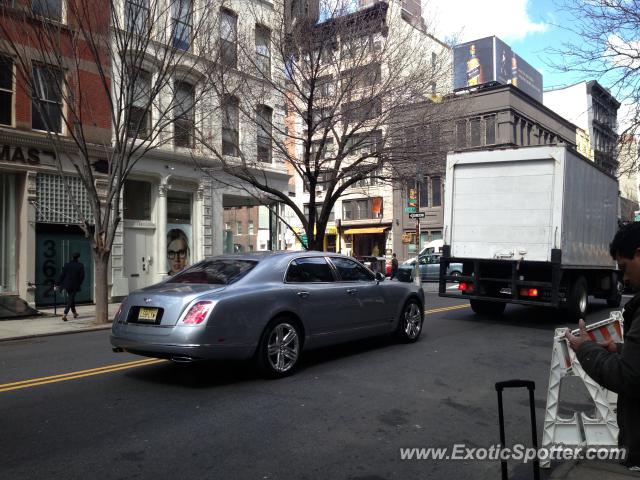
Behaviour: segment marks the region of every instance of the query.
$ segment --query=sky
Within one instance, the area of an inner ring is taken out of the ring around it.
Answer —
[[[459,43],[494,35],[506,42],[515,52],[543,75],[543,85],[545,89],[572,84],[584,80],[592,80],[579,73],[567,73],[558,71],[552,67],[553,62],[561,60],[548,50],[555,47],[561,48],[563,43],[570,42],[579,43],[579,37],[559,25],[570,26],[573,21],[571,15],[557,7],[561,0],[484,0],[480,3],[476,0],[423,0],[423,12],[428,24],[434,26],[438,37],[443,38],[455,35]],[[626,126],[626,118],[631,111],[630,105],[623,104],[617,115],[622,128]],[[607,79],[597,79],[604,86],[608,88]]]
[[[427,0],[423,7],[426,15],[430,12],[435,12],[429,21],[435,22],[436,31],[442,32],[438,36],[448,36],[453,32],[458,36],[460,43],[488,36],[495,35],[507,43],[522,58],[543,74],[544,88],[571,84],[581,80],[580,76],[558,72],[549,65],[553,58],[547,49],[574,39],[571,33],[554,25],[568,21],[568,16],[559,10],[552,0],[486,0],[482,2],[466,0]]]

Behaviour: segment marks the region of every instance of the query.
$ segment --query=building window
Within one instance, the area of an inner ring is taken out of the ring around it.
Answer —
[[[315,94],[320,98],[330,98],[334,95],[335,91],[335,87],[333,82],[333,78],[331,76],[327,76],[321,78],[317,80]]]
[[[151,183],[143,181],[133,180],[125,180],[123,192],[123,215],[126,220],[151,220]]]
[[[324,139],[326,140],[315,140],[311,141],[310,147],[310,151],[309,155],[311,161],[313,161],[325,159],[329,156],[333,155],[333,139],[329,138]]]
[[[0,176],[0,218],[3,220],[0,223],[0,292],[12,291],[16,291],[16,274],[17,270],[16,265],[17,250],[16,213],[16,178],[13,174],[2,173]]]
[[[125,26],[128,31],[133,32],[139,35],[145,35],[148,29],[150,14],[149,0],[126,0],[125,9]]]
[[[243,234],[242,223],[241,221],[237,221],[236,224],[236,234],[239,235]]]
[[[380,63],[373,63],[361,67],[344,71],[342,74],[341,86],[343,90],[350,91],[363,88],[371,87],[377,84],[381,78],[381,67]]]
[[[420,207],[429,207],[428,184],[428,180],[426,177],[422,182],[418,182],[418,199]]]
[[[382,197],[371,198],[354,200],[347,200],[342,202],[343,212],[343,220],[347,221],[350,220],[356,220],[367,219],[382,218]]]
[[[31,8],[33,13],[40,16],[45,17],[50,20],[58,21],[62,21],[62,0],[31,0]]]
[[[262,105],[258,107],[257,114],[257,159],[261,162],[271,163],[272,149],[271,134],[272,136],[272,110],[266,106]]]
[[[237,98],[233,97],[226,97],[223,104],[222,135],[222,155],[239,156],[239,102]]]
[[[193,86],[184,82],[176,82],[175,87],[175,94],[173,111],[174,113],[174,142],[175,146],[189,148],[193,148],[194,126],[194,111],[195,95]]]
[[[366,156],[380,152],[382,144],[382,131],[378,130],[368,132],[352,134],[347,140],[345,150],[349,155]]]
[[[173,47],[184,50],[189,50],[191,44],[192,26],[192,0],[175,0],[172,6],[173,26]]]
[[[485,145],[491,145],[496,143],[496,115],[489,115],[484,118],[485,124]]]
[[[374,98],[372,99],[366,99],[353,102],[344,103],[342,106],[342,113],[343,121],[347,123],[359,123],[376,118],[382,114],[382,102],[380,98]]]
[[[249,220],[248,223],[248,234],[250,235],[254,235],[254,224],[253,220]]]
[[[432,183],[432,198],[431,207],[440,207],[442,203],[441,202],[441,177],[432,177],[431,181]]]
[[[323,207],[323,203],[316,203],[316,222],[319,217],[321,213]],[[304,204],[303,206],[304,210],[304,214],[307,219],[309,218],[310,209],[309,204]],[[329,222],[334,222],[335,220],[335,216],[333,208],[329,214],[328,221]]]
[[[477,147],[481,145],[481,118],[472,118],[469,123],[470,125],[470,147]]]
[[[327,185],[334,177],[332,171],[323,171],[318,174],[315,190],[318,191],[327,190]],[[303,178],[303,191],[308,193],[309,189],[308,185],[307,180],[306,174]],[[310,174],[313,175],[313,172]]]
[[[0,125],[12,126],[13,122],[13,63],[10,58],[0,56]]]
[[[271,77],[271,68],[270,45],[270,38],[271,34],[269,29],[260,25],[256,25],[255,32],[256,62],[257,69],[264,77],[269,78]]]
[[[466,120],[461,120],[456,122],[456,148],[466,148],[466,127],[467,123]]]
[[[34,65],[33,70],[35,91],[32,96],[32,128],[36,130],[50,131],[58,133],[62,133],[62,71],[53,68],[40,65]]]
[[[149,137],[151,128],[150,98],[151,82],[151,76],[148,72],[142,71],[138,71],[132,75],[130,80],[131,84],[131,103],[128,109],[128,137],[145,139]]]
[[[224,230],[227,231],[231,231],[231,223],[229,222],[225,222],[224,225]]]
[[[381,167],[375,169],[375,170],[368,174],[368,176],[356,182],[352,187],[365,187],[379,185],[383,183],[382,177],[383,171]]]
[[[233,68],[237,68],[237,17],[233,12],[226,10],[221,10],[220,19],[220,46],[221,50],[220,55],[221,65]]]

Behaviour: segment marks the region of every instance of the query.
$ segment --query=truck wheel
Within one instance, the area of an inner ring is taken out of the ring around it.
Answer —
[[[473,311],[477,314],[484,314],[499,315],[503,313],[505,309],[506,304],[502,302],[495,302],[480,300],[470,299],[470,305]]]
[[[588,287],[586,279],[583,277],[578,277],[572,286],[571,286],[567,304],[567,313],[570,321],[577,323],[579,319],[585,318],[588,306]]]

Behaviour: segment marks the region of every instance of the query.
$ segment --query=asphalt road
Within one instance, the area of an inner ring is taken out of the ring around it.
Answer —
[[[464,442],[468,447],[487,447],[499,443],[495,381],[519,378],[535,380],[538,431],[541,436],[554,328],[565,325],[563,319],[552,311],[509,306],[502,317],[476,317],[464,302],[429,295],[422,340],[413,345],[400,345],[383,337],[308,353],[296,375],[276,381],[261,380],[247,364],[225,363],[179,365],[111,352],[106,331],[0,343],[0,479],[99,479],[196,478],[219,479],[343,479],[360,480],[403,479],[499,479],[500,463],[493,461],[464,461],[400,460],[401,447],[450,447]],[[507,442],[530,444],[529,413],[526,391],[506,391]],[[591,406],[578,385],[567,385],[563,408],[589,410]],[[511,478],[531,479],[531,466],[511,463]],[[591,311],[588,322],[609,317],[604,305]]]

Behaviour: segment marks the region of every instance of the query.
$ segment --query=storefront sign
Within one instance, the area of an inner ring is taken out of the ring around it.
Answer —
[[[33,165],[37,165],[41,164],[41,155],[45,155],[50,156],[55,159],[55,153],[48,151],[42,151],[35,148],[30,148],[7,145],[2,145],[0,152],[0,161],[18,163]]]

